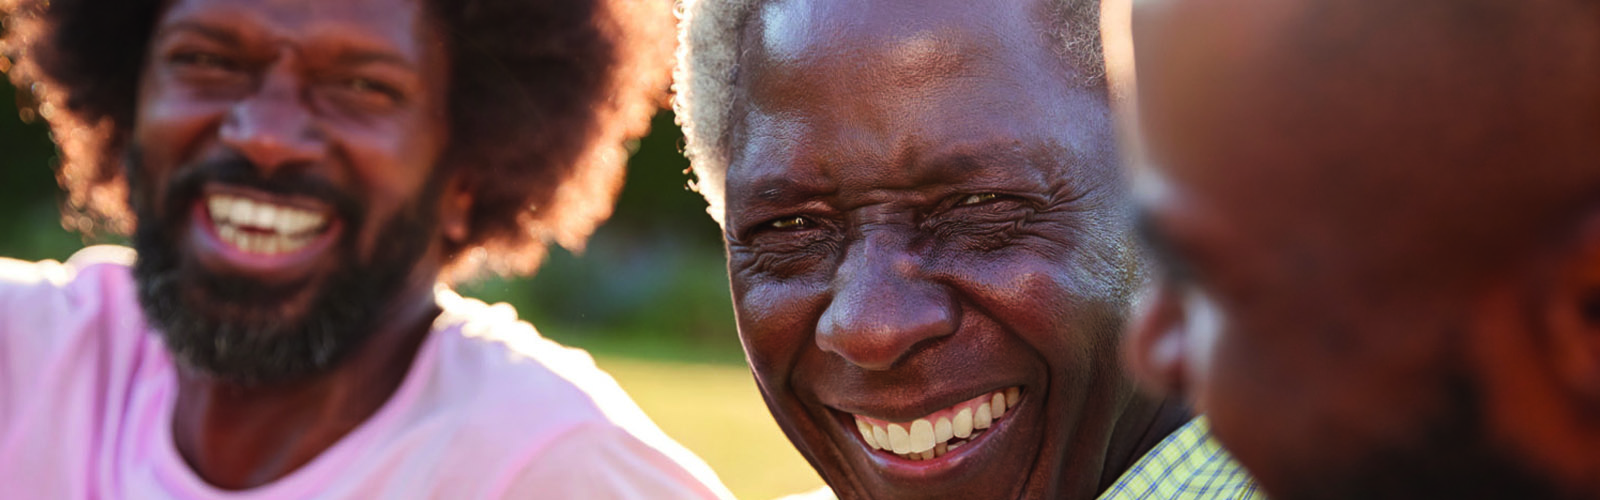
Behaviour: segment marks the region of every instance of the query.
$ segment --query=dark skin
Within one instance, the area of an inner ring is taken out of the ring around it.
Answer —
[[[767,404],[786,433],[841,498],[1092,498],[1187,417],[1183,408],[1137,395],[1118,364],[1115,345],[1137,277],[1123,205],[1108,99],[1104,87],[1082,84],[1082,72],[1065,61],[1035,28],[1047,18],[1042,5],[1022,2],[779,2],[765,5],[747,30],[740,85],[745,91],[727,183],[726,232],[731,280],[742,340]],[[981,438],[939,459],[912,462],[864,445],[851,415],[903,423],[968,399],[1008,387],[1020,387],[1021,401]]]
[[[392,0],[250,2],[242,0],[178,0],[159,19],[143,75],[132,141],[140,146],[146,186],[160,187],[183,166],[226,155],[242,155],[266,176],[276,169],[297,168],[365,198],[366,222],[354,239],[357,255],[370,256],[383,250],[376,233],[428,182],[448,141],[445,124],[447,61],[437,34],[417,2]],[[376,333],[351,356],[330,371],[293,383],[250,387],[187,369],[179,372],[179,393],[172,425],[176,448],[202,479],[224,489],[245,489],[269,483],[305,465],[376,412],[400,385],[438,310],[432,289],[446,260],[445,243],[465,239],[468,198],[451,178],[439,205],[439,234],[393,301],[383,307]],[[240,265],[189,240],[180,248],[211,272],[253,277],[265,283],[306,283],[278,312],[288,319],[299,316],[336,260],[329,252],[263,268]]]
[[[1156,0],[1138,3],[1133,24],[1147,165],[1135,174],[1148,240],[1165,270],[1128,344],[1132,366],[1155,388],[1188,395],[1210,416],[1215,433],[1275,498],[1532,498],[1600,495],[1600,431],[1594,410],[1600,402],[1600,315],[1594,314],[1600,275],[1600,213],[1594,210],[1600,114],[1600,16],[1592,2],[1389,2]]]

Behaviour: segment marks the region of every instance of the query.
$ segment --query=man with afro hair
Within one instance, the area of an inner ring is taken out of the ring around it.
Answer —
[[[103,246],[84,250],[65,263],[0,260],[0,490],[6,498],[484,498],[716,498],[729,496],[705,465],[663,434],[587,355],[542,338],[508,308],[464,299],[439,284],[443,278],[479,271],[531,273],[549,241],[575,248],[609,212],[621,181],[625,140],[641,135],[666,86],[671,30],[667,4],[642,0],[345,0],[0,0],[0,64],[50,125],[62,155],[58,178],[68,194],[64,223],[71,229],[131,234],[133,250]]]

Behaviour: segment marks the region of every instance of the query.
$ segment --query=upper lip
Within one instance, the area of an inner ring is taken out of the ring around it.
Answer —
[[[220,195],[224,194],[248,198],[318,212],[327,213],[331,211],[331,205],[324,201],[313,197],[301,195],[284,195],[242,186],[228,184],[208,183],[202,188],[202,196]]]
[[[1023,387],[1020,383],[987,386],[983,389],[968,389],[944,391],[937,395],[899,404],[877,400],[871,403],[837,402],[823,402],[825,406],[843,412],[891,422],[908,422],[986,394],[1012,387]],[[871,395],[860,398],[850,398],[859,401],[873,401]]]

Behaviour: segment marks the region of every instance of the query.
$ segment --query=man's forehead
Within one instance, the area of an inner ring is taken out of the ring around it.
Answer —
[[[1290,237],[1305,241],[1304,247],[1398,267],[1406,255],[1442,255],[1468,247],[1482,255],[1490,234],[1510,234],[1511,214],[1541,206],[1565,186],[1552,181],[1564,165],[1594,160],[1593,127],[1575,127],[1574,119],[1592,116],[1600,83],[1599,58],[1575,56],[1599,48],[1593,4],[1568,0],[1413,0],[1405,2],[1326,0],[1148,0],[1140,2],[1134,24],[1142,121],[1149,160],[1166,184],[1141,187],[1145,200],[1164,190],[1203,200],[1218,211],[1218,218],[1282,249]]]
[[[330,1],[308,0],[175,0],[158,23],[157,33],[179,26],[197,27],[228,32],[233,36],[268,37],[291,43],[322,39],[333,39],[368,46],[384,46],[414,60],[421,57],[424,46],[419,30],[424,25],[418,17],[424,13],[419,0],[350,0]]]
[[[755,95],[813,97],[819,92],[839,91],[860,81],[820,77],[826,75],[880,80],[886,87],[920,87],[961,74],[981,74],[991,69],[989,59],[1014,59],[1000,63],[1014,65],[1015,54],[1008,53],[1007,48],[1047,49],[1032,17],[1035,1],[997,3],[938,0],[927,2],[860,2],[837,0],[811,1],[780,0],[762,5],[745,36],[745,82]]]

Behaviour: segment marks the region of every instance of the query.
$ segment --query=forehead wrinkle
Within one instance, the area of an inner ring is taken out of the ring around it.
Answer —
[[[789,58],[763,50],[748,57],[767,57],[772,63],[756,65],[750,75],[748,95],[752,97],[752,105],[774,111],[828,109],[827,103],[859,91],[860,82],[870,82],[869,87],[879,92],[913,96],[935,94],[952,85],[954,78],[983,76],[981,61],[991,57],[993,50],[987,45],[954,43],[960,30],[948,27],[889,39],[875,37],[822,40],[823,45],[840,45],[837,49],[816,51]],[[817,79],[818,74],[843,75],[839,78]]]

